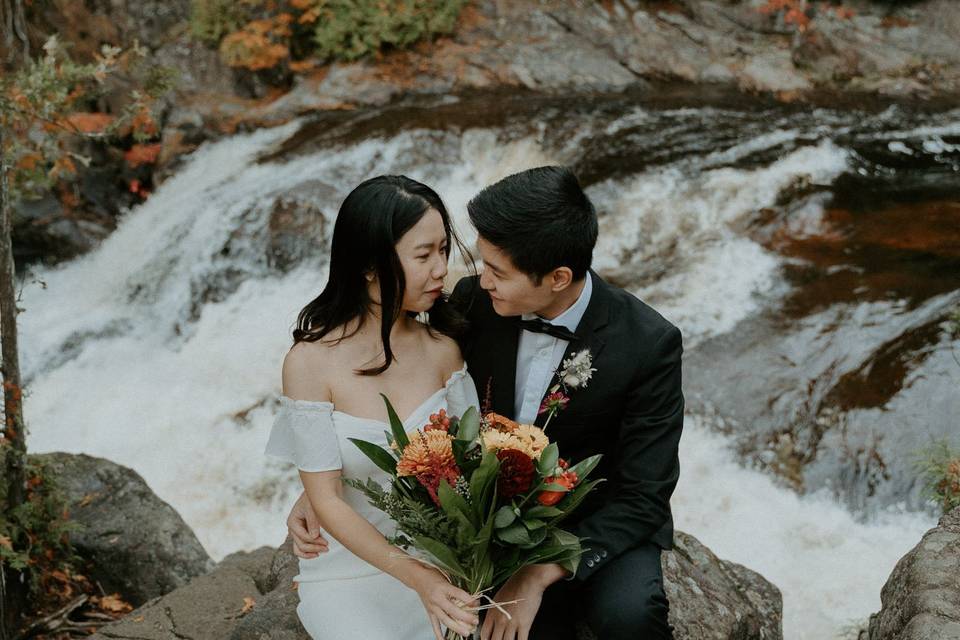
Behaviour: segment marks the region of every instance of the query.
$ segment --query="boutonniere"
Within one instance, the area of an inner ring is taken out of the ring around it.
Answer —
[[[555,373],[558,381],[549,391],[542,403],[538,415],[548,413],[543,429],[545,430],[552,417],[568,406],[570,399],[570,391],[586,387],[596,369],[592,367],[592,355],[588,349],[584,349],[574,354],[571,358],[565,359]]]

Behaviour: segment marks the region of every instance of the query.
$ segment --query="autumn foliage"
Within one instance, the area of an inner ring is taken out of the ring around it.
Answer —
[[[239,2],[224,0],[194,0],[191,21],[192,32],[198,38],[218,47],[221,57],[227,64],[256,71],[277,68],[295,72],[305,70],[329,60],[354,60],[390,48],[402,48],[424,39],[451,32],[466,0],[401,0],[390,2],[379,0],[243,0]]]
[[[803,33],[810,29],[815,18],[819,15],[833,14],[837,17],[843,19],[850,19],[856,14],[853,10],[839,5],[835,5],[825,2],[814,3],[807,0],[767,0],[764,4],[760,5],[757,10],[762,14],[781,19],[785,26],[795,28],[798,32]]]

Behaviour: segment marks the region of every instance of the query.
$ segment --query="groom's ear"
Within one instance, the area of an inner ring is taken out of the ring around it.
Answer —
[[[549,279],[551,286],[551,290],[556,293],[562,291],[571,285],[573,281],[573,277],[572,270],[564,265],[553,270],[547,277]]]

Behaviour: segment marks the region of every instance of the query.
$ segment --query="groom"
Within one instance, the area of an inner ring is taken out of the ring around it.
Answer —
[[[510,620],[495,609],[488,610],[481,628],[482,640],[574,640],[577,622],[586,623],[600,640],[671,639],[660,552],[672,548],[673,524],[669,501],[679,477],[678,446],[682,428],[684,401],[681,389],[681,335],[677,328],[632,295],[603,281],[590,267],[598,232],[596,211],[571,171],[562,167],[542,167],[512,175],[481,191],[468,205],[469,215],[479,234],[478,248],[484,264],[482,275],[461,279],[450,298],[468,318],[471,327],[461,347],[481,398],[490,398],[492,410],[522,423],[544,424],[539,409],[562,361],[586,348],[596,370],[587,385],[571,390],[569,404],[552,419],[547,431],[566,459],[576,461],[601,452],[603,458],[591,476],[604,479],[565,523],[565,528],[583,538],[584,552],[575,576],[556,564],[531,565],[511,577],[494,598],[498,601],[513,601]],[[313,557],[326,546],[307,504],[299,500],[288,520],[298,556]]]

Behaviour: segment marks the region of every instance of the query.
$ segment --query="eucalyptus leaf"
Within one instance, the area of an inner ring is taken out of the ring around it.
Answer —
[[[524,514],[524,518],[549,518],[564,514],[564,512],[554,506],[536,505],[526,510]]]
[[[506,505],[497,510],[494,520],[494,527],[498,529],[502,529],[510,525],[515,521],[517,517],[513,507],[509,505]]]
[[[546,476],[552,475],[552,474],[558,463],[559,459],[559,449],[557,443],[550,443],[542,452],[538,464],[538,469],[541,475]]]
[[[496,536],[505,543],[517,545],[529,544],[531,539],[529,534],[521,522],[517,522],[505,528],[496,531]]]

